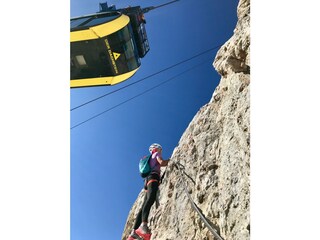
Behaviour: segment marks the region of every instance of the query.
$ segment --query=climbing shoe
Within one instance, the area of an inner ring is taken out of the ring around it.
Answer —
[[[134,230],[133,234],[132,232],[127,239],[128,240],[144,240],[141,238],[140,237]]]
[[[151,236],[151,232],[149,228],[147,227],[149,226],[143,225],[141,226],[135,231],[139,236],[143,238],[143,240],[150,240]]]

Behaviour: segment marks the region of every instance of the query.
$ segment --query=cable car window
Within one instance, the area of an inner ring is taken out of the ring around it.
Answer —
[[[70,24],[72,25],[69,27],[74,28],[80,25],[89,19],[91,18],[89,17],[85,17],[87,18],[83,18],[71,20]]]
[[[124,28],[118,32],[119,41],[127,41],[132,38],[132,37],[128,28],[129,27],[126,27]]]
[[[127,63],[128,69],[132,69],[131,70],[135,69],[140,66],[141,63],[139,57],[138,59],[134,58],[130,58],[132,59],[129,59]]]
[[[94,78],[104,76],[113,76],[114,72],[109,55],[105,48],[105,43],[99,39],[88,41],[87,40],[84,46],[82,41],[74,42],[71,46],[71,79]]]
[[[132,38],[128,29],[128,27],[124,27],[124,28],[115,33],[111,34],[108,38],[110,45],[113,51],[119,52],[123,53],[124,52],[123,45]]]
[[[132,38],[130,41],[126,42],[126,44],[124,46],[126,59],[129,59],[135,56],[134,47],[132,40]]]
[[[137,68],[141,64],[139,60],[139,57],[137,48],[134,41],[133,40],[133,35],[129,25],[119,31],[115,33],[110,35],[108,38],[109,43],[112,51],[117,53],[121,55],[120,56],[117,60],[116,62],[118,69],[120,73],[127,72],[128,70],[130,71]]]
[[[87,66],[87,64],[83,55],[78,55],[74,57],[76,58],[74,59],[76,59],[78,64],[81,66]]]

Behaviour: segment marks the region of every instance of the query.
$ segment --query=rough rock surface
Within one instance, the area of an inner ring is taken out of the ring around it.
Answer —
[[[149,224],[153,234],[151,240],[209,240],[216,239],[206,226],[192,207],[184,187],[186,185],[193,201],[209,223],[224,240],[246,240],[250,238],[250,217],[249,213],[250,203],[250,183],[249,179],[250,175],[250,101],[249,97],[250,75],[250,0],[240,0],[238,7],[238,22],[233,35],[221,48],[218,52],[213,65],[222,77],[209,103],[202,107],[191,122],[181,138],[171,157],[171,161],[167,169],[165,179],[161,186],[160,203],[159,208],[152,207],[149,218]],[[129,214],[122,238],[126,239],[132,227],[136,215],[142,203],[143,195],[141,191]],[[180,171],[176,166],[180,166]]]

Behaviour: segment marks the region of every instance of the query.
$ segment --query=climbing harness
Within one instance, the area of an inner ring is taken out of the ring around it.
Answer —
[[[204,223],[205,225],[217,239],[222,240],[223,240],[219,235],[215,229],[211,226],[201,212],[192,199],[190,193],[188,191],[187,187],[186,182],[182,173],[182,171],[178,164],[174,163],[172,164],[178,169],[183,181],[182,181],[184,189],[187,195],[189,200],[191,203],[192,208],[198,213],[201,219]]]

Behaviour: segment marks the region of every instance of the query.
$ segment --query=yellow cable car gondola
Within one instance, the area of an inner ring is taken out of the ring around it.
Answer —
[[[139,6],[130,8],[117,10],[109,10],[85,16],[73,18],[71,20],[70,40],[71,48],[71,77],[70,84],[71,88],[82,87],[108,85],[113,85],[126,80],[135,74],[141,64],[140,58],[144,57],[149,50],[149,45],[144,24],[145,22],[142,10]]]
[[[109,8],[107,3],[100,3],[100,12],[80,17],[71,18],[70,34],[71,56],[71,69],[70,84],[71,88],[82,87],[108,85],[113,85],[124,81],[134,75],[139,68],[141,64],[140,58],[144,57],[150,49],[146,32],[144,14],[152,10],[179,1],[175,0],[155,7],[153,6],[142,9],[140,6],[130,7],[117,10],[114,5]]]

